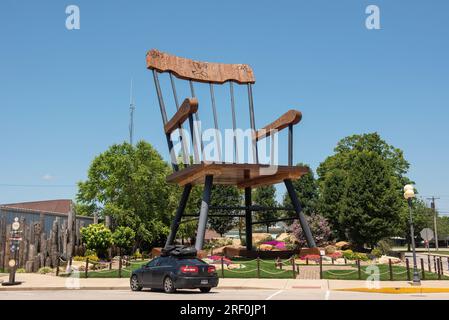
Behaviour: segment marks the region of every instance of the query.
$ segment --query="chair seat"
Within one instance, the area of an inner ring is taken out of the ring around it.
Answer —
[[[273,166],[262,164],[245,164],[213,163],[202,163],[200,164],[195,164],[175,172],[167,177],[167,182],[171,183],[175,183],[181,186],[188,184],[204,184],[206,175],[213,175],[213,184],[235,185],[240,188],[255,187],[279,183],[286,179],[296,180],[310,171],[307,167],[299,166]]]

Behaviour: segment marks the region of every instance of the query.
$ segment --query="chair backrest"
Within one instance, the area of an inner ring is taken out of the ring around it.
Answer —
[[[147,67],[152,71],[161,114],[164,127],[169,121],[166,111],[164,99],[158,75],[162,73],[168,73],[176,110],[180,108],[174,77],[188,81],[189,83],[191,97],[182,97],[182,99],[187,98],[196,98],[194,83],[197,82],[209,84],[210,104],[212,108],[213,120],[215,130],[220,130],[219,125],[214,88],[215,85],[225,85],[227,82],[229,86],[229,106],[232,116],[232,126],[235,134],[237,128],[236,119],[236,110],[234,92],[234,84],[246,87],[248,101],[250,129],[254,132],[256,131],[255,122],[252,86],[255,82],[253,71],[249,65],[243,64],[230,64],[203,62],[193,60],[175,56],[153,49],[147,53],[146,59]],[[203,150],[204,148],[202,139],[201,128],[195,128],[191,120],[189,122],[193,148],[193,158],[195,163],[203,162]],[[186,149],[182,126],[179,126],[183,160],[184,165],[190,163],[190,154]],[[172,164],[175,171],[178,171],[178,161],[176,156],[173,151],[173,142],[171,137],[171,133],[166,134],[168,147],[171,154]],[[241,158],[238,153],[237,139],[234,133],[233,146],[234,151],[233,158],[233,163],[240,163]],[[258,163],[257,139],[251,139],[252,153],[252,158],[254,163]],[[209,104],[204,101],[200,101],[198,110],[195,114],[195,121],[199,123],[199,115],[203,105]],[[224,160],[221,156],[221,144],[217,146],[219,152],[218,159],[220,162]],[[200,145],[200,152],[198,149],[198,140]],[[218,145],[221,141],[217,139]]]

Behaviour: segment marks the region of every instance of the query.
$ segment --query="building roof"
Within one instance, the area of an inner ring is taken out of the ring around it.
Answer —
[[[48,200],[42,201],[24,202],[20,203],[2,204],[1,206],[12,208],[23,209],[38,211],[53,212],[57,213],[68,214],[69,213],[72,200],[68,199],[60,199],[56,200]]]

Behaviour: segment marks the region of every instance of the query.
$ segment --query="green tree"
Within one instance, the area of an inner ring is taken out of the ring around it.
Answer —
[[[396,230],[396,225],[401,222],[399,213],[403,205],[403,201],[396,192],[400,186],[391,174],[390,170],[388,166],[377,153],[370,151],[359,151],[351,160],[351,168],[347,173],[347,178],[344,198],[342,200],[342,212],[345,212],[340,218],[341,225],[347,233],[349,240],[353,243],[360,249],[367,243],[372,249],[377,242],[383,238],[393,235]]]
[[[242,199],[242,195],[238,188],[234,186],[222,185],[214,185],[212,189],[211,196],[211,206],[240,206]],[[223,217],[209,217],[209,226],[222,236],[225,233],[230,230],[234,227],[236,223],[236,219],[234,215],[239,213],[239,210],[214,210],[210,213],[214,214],[227,215]]]
[[[304,166],[309,168],[309,172],[301,177],[297,180],[293,180],[292,182],[302,208],[304,214],[309,215],[317,212],[318,192],[318,185],[313,173],[309,166],[298,162],[297,166]],[[283,198],[283,204],[285,207],[289,206],[290,207],[292,206],[290,198],[286,191]]]
[[[104,255],[105,251],[111,246],[112,242],[112,233],[107,227],[102,224],[91,224],[86,227],[81,228],[80,230],[82,241],[86,245],[86,249],[95,251],[97,255]]]
[[[409,167],[408,163],[404,158],[401,150],[388,144],[376,133],[355,135],[342,139],[334,150],[335,154],[327,158],[318,168],[319,202],[318,209],[329,221],[337,238],[348,238],[356,244],[359,248],[366,244],[374,246],[377,241],[385,237],[395,235],[405,213],[406,208],[402,193],[402,186],[411,181],[405,175]]]
[[[276,194],[276,188],[272,185],[268,185],[270,186],[265,186],[259,187],[254,190],[254,204],[264,207],[277,207]],[[257,212],[257,217],[259,221],[265,221],[278,218],[279,216],[277,210],[262,210]],[[267,234],[269,231],[269,227],[275,224],[274,222],[269,222],[265,224]]]
[[[167,184],[165,180],[167,175],[171,173],[171,169],[156,150],[148,143],[140,140],[135,147],[128,143],[114,144],[107,150],[96,157],[92,162],[88,171],[88,177],[86,181],[80,182],[77,197],[78,202],[84,205],[94,206],[104,214],[112,216],[115,225],[122,226],[127,226],[133,229],[136,233],[137,244],[144,242],[151,244],[162,243],[168,234],[171,221],[177,202],[175,188]]]
[[[135,241],[136,234],[131,228],[123,226],[120,226],[116,228],[112,234],[112,240],[113,244],[117,246],[119,248],[120,254],[119,253],[120,257],[122,253],[122,250],[126,250],[131,248],[133,245]]]

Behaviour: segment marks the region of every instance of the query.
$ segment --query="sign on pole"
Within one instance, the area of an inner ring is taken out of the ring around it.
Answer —
[[[427,241],[431,241],[434,237],[434,233],[432,229],[428,228],[425,228],[421,230],[420,235],[421,236],[423,240]]]

